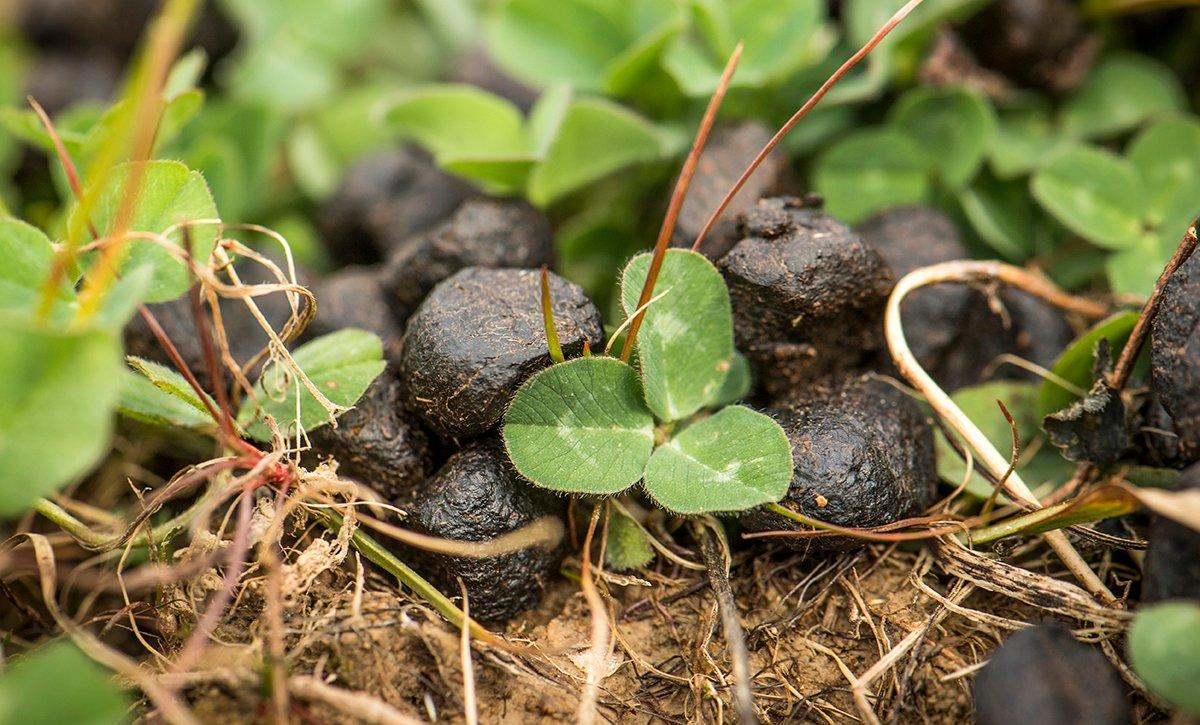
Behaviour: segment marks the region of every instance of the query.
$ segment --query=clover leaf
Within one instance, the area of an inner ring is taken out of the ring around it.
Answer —
[[[1191,601],[1178,600],[1147,606],[1139,610],[1130,628],[1128,642],[1130,660],[1134,669],[1152,691],[1194,716],[1200,716],[1200,690],[1195,686],[1200,679],[1200,606]]]
[[[720,392],[733,364],[732,315],[728,291],[719,272],[704,256],[687,250],[671,249],[665,253],[655,289],[662,297],[647,308],[637,344],[647,404],[660,420],[673,421],[681,419],[710,404]],[[649,253],[632,258],[625,269],[621,283],[622,306],[628,316],[636,310],[651,260]]]
[[[528,380],[517,393],[506,415],[503,436],[511,458],[518,471],[541,486],[555,490],[596,494],[616,493],[633,485],[641,476],[652,451],[654,439],[654,422],[642,399],[641,386],[633,369],[616,359],[596,357],[575,359],[546,369]]]
[[[391,100],[385,118],[391,129],[426,146],[444,169],[474,181],[493,194],[511,194],[524,191],[533,203],[546,206],[571,192],[631,164],[655,159],[663,153],[664,142],[658,130],[641,116],[605,99],[574,99],[564,85],[546,90],[526,120],[512,102],[468,85],[438,84],[405,91]]]
[[[637,338],[639,370],[611,357],[586,357],[559,363],[534,375],[518,390],[506,414],[502,435],[514,468],[536,485],[561,492],[601,495],[620,493],[642,480],[647,493],[663,507],[680,515],[740,510],[782,499],[793,477],[790,444],[781,427],[771,418],[742,406],[729,406],[709,414],[708,410],[745,396],[751,387],[748,362],[734,351],[729,296],[722,277],[707,259],[688,250],[666,250],[655,288],[659,293],[648,307]],[[628,263],[622,277],[622,302],[628,316],[635,312],[652,258],[640,254]],[[634,535],[629,532],[630,552],[620,555],[620,562],[636,562],[646,553]]]

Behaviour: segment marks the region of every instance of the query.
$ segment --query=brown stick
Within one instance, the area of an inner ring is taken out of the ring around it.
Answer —
[[[840,79],[863,59],[913,10],[921,4],[922,0],[910,0],[901,8],[877,31],[875,35],[830,76],[779,130],[757,155],[712,214],[697,236],[692,249],[697,250],[707,235],[740,190],[769,154],[796,125],[804,118]]]
[[[706,567],[709,583],[715,595],[722,623],[723,632],[730,655],[734,680],[735,705],[740,725],[755,725],[760,722],[755,709],[751,680],[748,651],[742,626],[738,618],[737,606],[728,577],[727,543],[723,547],[724,539],[719,522],[707,517],[702,523],[701,551]]]
[[[1180,244],[1156,281],[1155,288],[1143,307],[1137,321],[1109,379],[1110,386],[1116,391],[1121,391],[1127,383],[1149,331],[1150,326],[1157,313],[1165,286],[1170,276],[1191,257],[1197,246],[1197,230],[1198,218],[1185,232]]]
[[[630,358],[635,340],[645,315],[645,306],[652,296],[655,284],[668,246],[674,231],[681,208],[720,106],[742,53],[743,45],[739,43],[730,57],[702,118],[691,149],[685,161],[675,185],[654,249],[651,262],[634,317],[622,348],[620,359],[626,363]]]

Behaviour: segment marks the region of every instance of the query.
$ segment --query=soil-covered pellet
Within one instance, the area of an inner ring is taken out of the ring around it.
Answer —
[[[770,395],[778,396],[822,377],[834,370],[855,368],[882,347],[882,314],[894,277],[881,256],[848,227],[828,214],[806,208],[802,200],[791,197],[764,198],[742,219],[742,238],[718,264],[729,287],[737,344],[753,364],[759,380]]]
[[[898,207],[875,215],[856,228],[861,237],[883,257],[898,280],[917,268],[970,257],[953,222],[943,213],[931,207],[914,205]],[[958,284],[940,284],[916,290],[907,297],[901,306],[906,340],[917,359],[926,370],[935,369],[950,346],[954,344],[962,330],[971,294],[969,287]]]
[[[344,174],[336,191],[317,214],[318,227],[327,248],[336,260],[345,264],[368,264],[380,261],[392,250],[411,235],[444,220],[465,200],[478,193],[473,186],[438,169],[427,153],[414,147],[406,147],[367,157],[353,166]]]
[[[1200,255],[1194,255],[1175,271],[1167,281],[1151,333],[1151,374],[1153,386],[1159,401],[1171,420],[1180,460],[1188,462],[1200,461]]]
[[[521,382],[550,363],[542,312],[538,270],[494,269],[467,267],[435,287],[407,324],[399,373],[404,384],[404,401],[433,429],[446,438],[470,438],[496,427]],[[550,284],[557,333],[566,357],[578,357],[586,340],[596,348],[604,337],[600,313],[579,286],[551,273]]]
[[[477,199],[466,202],[445,222],[425,232],[411,236],[393,250],[383,270],[382,280],[390,299],[394,317],[402,322],[409,317],[435,285],[465,267],[510,268],[530,268],[552,263],[553,239],[548,219],[539,211],[523,201]]]
[[[385,359],[398,366],[401,348],[402,328],[393,317],[390,305],[381,285],[379,266],[350,266],[332,273],[316,281],[310,288],[316,298],[317,312],[303,335],[307,339],[349,327],[363,329],[378,335],[383,343]]]
[[[757,121],[746,121],[737,125],[719,127],[712,132],[697,166],[696,173],[680,211],[672,242],[674,246],[691,247],[708,218],[759,151],[772,137],[772,131]],[[786,153],[777,147],[764,161],[729,205],[720,219],[708,234],[699,251],[714,259],[721,258],[738,240],[738,217],[752,208],[756,201],[763,197],[785,194],[795,191],[796,184]]]
[[[338,461],[338,473],[364,484],[383,497],[403,507],[411,500],[435,468],[434,450],[429,436],[412,414],[405,411],[400,401],[400,386],[392,371],[388,369],[376,379],[353,408],[338,418],[337,428],[327,425],[318,428],[310,434],[313,450],[320,456],[330,456]]]
[[[1076,641],[1064,627],[1052,625],[1039,625],[1014,633],[994,652],[973,683],[977,725],[1063,725],[1081,723],[1092,725],[1129,725],[1132,716],[1125,695],[1125,687],[1117,673],[1097,648]]]
[[[521,479],[511,465],[498,439],[490,438],[471,445],[451,457],[423,487],[409,510],[408,525],[419,532],[452,540],[475,542],[488,541],[547,516],[562,516],[566,501]],[[415,557],[415,563],[448,596],[459,596],[459,578],[465,585],[469,596],[471,616],[485,622],[499,622],[536,605],[547,585],[555,576],[564,556],[565,546],[561,544],[554,548],[534,547],[493,557],[478,558],[422,553]]]
[[[1156,514],[1151,523],[1148,536],[1149,544],[1143,566],[1142,603],[1149,603],[1180,598],[1200,600],[1200,533],[1182,524]],[[1175,484],[1176,491],[1200,490],[1200,464],[1196,464],[1181,473]]]
[[[933,500],[937,481],[931,428],[913,400],[890,385],[872,378],[862,377],[816,386],[765,411],[782,426],[791,444],[795,472],[788,492],[781,504],[812,518],[845,527],[874,527],[920,514]],[[764,509],[755,509],[741,516],[744,524],[753,531],[798,529],[796,523]],[[780,538],[796,548],[847,548],[861,542],[850,537]]]
[[[1088,75],[1100,48],[1099,38],[1085,30],[1078,5],[1070,0],[999,0],[987,5],[962,26],[960,32],[972,52],[984,66],[999,72],[1018,84],[1062,94],[1079,86]]]
[[[1020,379],[1034,381],[1040,380],[1035,373],[1012,364],[997,364],[1001,355],[1012,355],[1046,368],[1051,368],[1059,355],[1074,338],[1074,331],[1064,316],[1056,309],[1030,294],[1016,289],[1005,289],[997,294],[1005,314],[996,314],[982,294],[972,291],[961,332],[954,344],[948,346],[941,360],[929,371],[944,389],[951,391],[992,379]]]

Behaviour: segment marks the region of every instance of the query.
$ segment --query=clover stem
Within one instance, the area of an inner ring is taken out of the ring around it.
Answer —
[[[622,362],[628,362],[632,353],[633,346],[645,314],[645,305],[649,302],[682,206],[710,132],[714,124],[716,115],[726,92],[743,50],[743,44],[739,43],[732,53],[705,110],[692,146],[677,179],[655,246],[645,282],[637,306],[640,310],[634,314],[629,331],[623,345],[620,357]]]

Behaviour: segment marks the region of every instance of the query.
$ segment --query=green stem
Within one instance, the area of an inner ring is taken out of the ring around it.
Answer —
[[[461,609],[429,582],[399,559],[386,548],[359,527],[351,537],[351,544],[370,561],[393,575],[399,583],[407,587],[424,600],[453,625],[460,628],[467,617]],[[336,533],[341,527],[343,518],[335,512],[315,510],[312,512],[317,515],[328,529]],[[492,644],[501,643],[500,638],[473,620],[469,620],[472,636]]]

